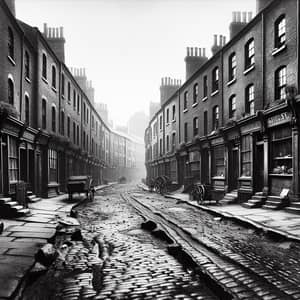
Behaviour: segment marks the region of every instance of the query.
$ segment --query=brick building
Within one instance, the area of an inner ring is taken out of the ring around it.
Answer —
[[[299,89],[299,10],[300,4],[298,0],[274,1],[257,0],[257,15],[253,18],[252,13],[242,12],[234,12],[230,30],[230,39],[226,44],[225,37],[215,35],[211,58],[207,59],[203,48],[187,48],[186,67],[186,81],[170,95],[150,121],[145,133],[147,180],[152,179],[159,175],[168,175],[174,183],[187,186],[196,181],[203,183],[211,190],[211,197],[218,199],[230,199],[249,204],[262,205],[266,202],[266,207],[278,208],[287,204],[290,210],[296,210],[299,201],[299,104],[300,98],[297,94]],[[172,105],[175,107],[175,118],[167,117]],[[161,134],[157,126],[162,119]],[[165,147],[160,149],[160,138]],[[288,199],[282,196],[288,192]],[[171,134],[176,137],[173,142]],[[173,162],[173,167],[168,166]]]
[[[106,180],[118,180],[111,170],[121,167],[117,175],[129,177],[134,173],[131,169],[136,170],[135,153],[131,153],[130,163],[126,164],[126,149],[125,144],[131,149],[135,149],[133,140],[126,136],[113,132],[103,120],[94,107],[94,90],[90,81],[88,81],[84,69],[69,69],[64,63],[65,55],[64,48],[65,40],[62,27],[58,28],[51,28],[45,24],[43,34],[36,28],[15,19],[14,0],[0,1],[0,66],[1,70],[0,77],[0,195],[15,197],[19,181],[25,182],[29,190],[40,196],[49,197],[66,190],[66,180],[71,175],[87,174],[93,176],[94,184],[99,184]],[[111,145],[111,141],[116,139],[120,145],[115,150]]]

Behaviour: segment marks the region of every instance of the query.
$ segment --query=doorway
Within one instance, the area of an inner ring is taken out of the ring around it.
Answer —
[[[209,184],[209,154],[208,149],[203,149],[202,153],[201,162],[201,183],[204,184]]]
[[[238,147],[233,147],[229,152],[228,158],[229,160],[228,165],[229,169],[228,176],[228,183],[229,191],[237,190],[238,186],[239,170],[239,154]]]
[[[27,182],[27,150],[24,148],[20,148],[20,180],[26,182]]]
[[[258,192],[262,191],[264,186],[264,147],[263,142],[258,142],[256,145],[256,153],[254,163],[254,169],[255,187],[255,191]]]

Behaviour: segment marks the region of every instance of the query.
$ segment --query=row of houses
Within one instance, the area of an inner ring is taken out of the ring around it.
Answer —
[[[27,183],[27,188],[37,195],[45,197],[53,196],[66,190],[67,178],[72,175],[92,175],[95,185],[108,181],[114,181],[122,176],[133,178],[137,168],[135,157],[139,142],[129,137],[114,131],[102,120],[94,105],[94,90],[90,81],[88,81],[84,69],[69,69],[65,64],[64,37],[63,28],[50,28],[45,23],[43,34],[36,28],[16,19],[14,0],[0,1],[0,133],[0,195],[16,195],[19,181]]]
[[[297,211],[299,204],[299,98],[298,93],[300,81],[299,76],[300,27],[299,29],[300,7],[299,0],[257,0],[257,14],[253,17],[251,12],[234,12],[230,30],[230,40],[226,43],[225,37],[215,35],[212,50],[212,56],[208,59],[204,48],[187,48],[186,62],[186,80],[182,84],[178,79],[162,78],[160,108],[150,121],[145,133],[147,182],[161,175],[166,175],[176,184],[187,186],[194,182],[201,182],[211,190],[211,197],[215,199],[229,199],[231,195],[233,201],[238,201],[252,207],[263,205],[270,208],[278,208],[290,204],[290,210]]]

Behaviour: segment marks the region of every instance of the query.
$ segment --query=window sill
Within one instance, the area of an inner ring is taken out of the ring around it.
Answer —
[[[170,122],[175,123],[176,121],[176,119],[174,119]]]
[[[184,109],[183,112],[184,113],[188,112],[188,109]]]
[[[247,68],[243,73],[245,75],[246,75],[250,72],[255,69],[255,65],[252,65],[248,67]]]
[[[13,66],[16,66],[16,62],[15,61],[11,56],[7,56],[8,59]]]
[[[42,75],[42,80],[47,84],[48,84],[48,80],[44,77]]]
[[[31,83],[31,80],[27,77],[25,77],[25,80],[29,83]]]
[[[287,48],[286,44],[283,45],[278,48],[275,48],[272,52],[272,56],[276,56],[277,55],[283,51]]]
[[[234,78],[230,80],[227,84],[227,86],[229,86],[236,82],[236,77],[234,77]]]
[[[204,102],[209,98],[207,96],[203,98],[202,101],[203,102]]]
[[[198,104],[198,102],[195,102],[192,106],[192,107],[196,107]]]
[[[214,180],[225,180],[225,176],[215,176],[211,178]]]
[[[211,97],[212,97],[218,94],[219,92],[219,90],[215,90],[215,91],[211,93]]]

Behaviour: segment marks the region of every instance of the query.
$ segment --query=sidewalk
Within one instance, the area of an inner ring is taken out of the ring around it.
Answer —
[[[300,216],[295,214],[290,213],[283,210],[271,210],[259,208],[249,209],[245,208],[238,204],[233,204],[221,206],[219,205],[198,205],[196,201],[189,200],[189,195],[187,194],[177,193],[179,194],[175,194],[164,196],[171,198],[183,201],[189,204],[225,218],[236,220],[240,222],[246,223],[251,225],[266,232],[272,232],[283,236],[289,239],[300,241]]]
[[[83,199],[70,202],[68,200],[68,195],[64,194],[48,199],[43,199],[38,202],[29,204],[30,211],[30,215],[12,220],[3,219],[4,225],[4,230],[0,237],[0,300],[5,299],[10,299],[14,297],[16,292],[24,281],[28,273],[35,263],[35,254],[39,248],[48,242],[48,240],[54,237],[56,233],[56,227],[58,223],[58,219],[66,216],[70,213],[71,209],[81,203]],[[99,190],[112,184],[97,186],[95,190]]]

